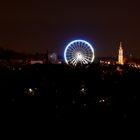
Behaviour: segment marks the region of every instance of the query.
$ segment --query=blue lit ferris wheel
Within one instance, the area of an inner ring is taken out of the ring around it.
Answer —
[[[92,46],[87,41],[83,40],[73,40],[75,41],[71,41],[66,47],[64,53],[64,58],[66,63],[71,65],[75,65],[76,66],[78,64],[89,64],[93,62],[94,60],[94,50]]]

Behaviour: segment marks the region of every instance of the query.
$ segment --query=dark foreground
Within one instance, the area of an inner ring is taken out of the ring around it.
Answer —
[[[75,127],[77,123],[77,127],[83,124],[88,124],[92,126],[102,126],[110,124],[115,125],[120,124],[127,125],[131,123],[136,125],[139,120],[139,115],[140,111],[139,109],[140,101],[139,94],[140,72],[138,69],[127,67],[129,66],[120,66],[112,65],[108,66],[95,64],[89,66],[73,68],[65,65],[37,65],[17,66],[13,66],[7,67],[1,66],[0,73],[0,92],[1,96],[0,100],[1,106],[1,115],[6,122],[14,124],[14,120],[15,121],[19,120],[19,123],[27,122],[30,123],[40,123],[44,124],[45,121],[51,121],[56,123],[56,130],[63,124],[67,126],[70,125]]]

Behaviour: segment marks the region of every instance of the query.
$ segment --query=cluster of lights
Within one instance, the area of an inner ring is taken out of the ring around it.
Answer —
[[[35,96],[39,95],[38,90],[37,88],[25,88],[24,93],[26,96]]]
[[[130,64],[129,66],[140,69],[140,65],[136,64]]]

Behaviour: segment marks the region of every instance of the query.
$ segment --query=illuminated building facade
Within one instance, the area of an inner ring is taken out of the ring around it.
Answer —
[[[118,64],[119,64],[123,65],[124,64],[123,53],[122,42],[120,42],[119,50],[118,57]]]

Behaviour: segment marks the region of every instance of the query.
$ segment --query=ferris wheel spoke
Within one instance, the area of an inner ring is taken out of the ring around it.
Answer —
[[[74,64],[74,66],[77,62],[76,59],[73,59],[70,63]]]
[[[74,52],[75,50],[74,46],[73,49],[71,46],[71,49],[70,47],[68,51],[70,52]]]
[[[91,60],[92,56],[89,57],[89,56],[84,57],[89,60]]]
[[[70,63],[75,63],[76,59],[74,58],[72,58],[67,61]]]
[[[93,57],[86,57],[85,59],[90,62],[92,58]]]
[[[86,64],[87,64],[88,61],[84,58],[83,60],[82,58],[83,63]]]

